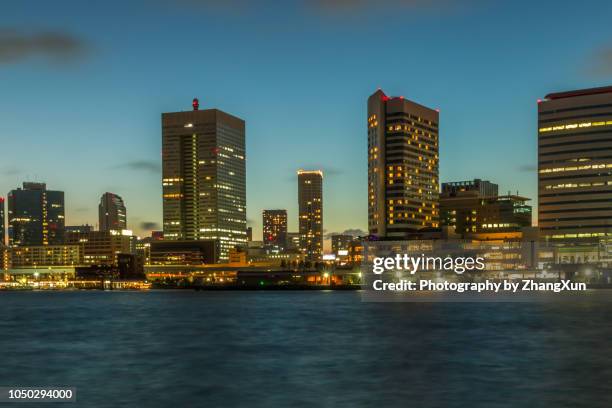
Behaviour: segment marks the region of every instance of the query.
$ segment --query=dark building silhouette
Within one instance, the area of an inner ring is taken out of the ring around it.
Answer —
[[[47,190],[45,183],[24,182],[23,187],[11,191],[8,196],[8,206],[9,240],[11,245],[20,246],[55,245],[64,244],[65,225],[64,192]]]
[[[65,226],[65,231],[66,235],[73,233],[78,233],[85,234],[89,233],[93,231],[93,227],[91,225],[85,224],[83,225],[77,225]]]
[[[319,170],[308,171],[304,170],[298,170],[298,196],[299,218],[300,250],[305,255],[308,260],[318,260],[322,257],[323,245],[323,172]]]
[[[560,242],[564,240],[595,241],[612,237],[612,86],[548,94],[544,99],[538,102],[538,223],[542,236]]]
[[[275,210],[263,210],[262,216],[263,220],[263,242],[265,246],[276,246],[283,249],[287,247],[287,211],[283,209],[277,209]]]
[[[332,253],[336,254],[340,251],[349,249],[350,244],[354,239],[352,235],[338,234],[331,236],[331,241]]]
[[[530,198],[512,195],[484,197],[463,192],[450,196],[440,195],[440,220],[442,225],[454,227],[456,233],[465,235],[469,233],[500,232],[520,231],[524,227],[532,226],[532,207],[526,203]]]
[[[5,227],[6,229],[5,207],[5,199],[2,197],[0,197],[0,246],[5,245],[6,245],[6,232]]]
[[[99,205],[99,230],[102,231],[118,230],[119,231],[127,229],[127,217],[126,208],[123,200],[120,196],[106,191],[101,197]]]
[[[476,191],[482,197],[491,197],[498,196],[498,185],[489,181],[478,179],[473,179],[475,180],[468,181],[450,182],[442,183],[441,188],[441,194],[447,196],[452,196],[464,192],[471,192]]]
[[[389,97],[381,89],[368,98],[367,108],[368,144],[368,226],[370,234],[381,238],[404,239],[410,234],[422,229],[439,227],[438,197],[439,193],[438,164],[438,135],[439,115],[437,111],[400,97]]]
[[[216,242],[212,240],[204,241],[179,241],[164,240],[160,241],[150,241],[150,265],[199,265],[216,263]]]
[[[498,184],[476,179],[472,181],[449,182],[443,183],[439,201],[440,207],[440,221],[442,226],[454,227],[456,233],[464,235],[474,233],[490,233],[520,231],[522,228],[532,226],[532,206],[525,204],[530,199],[516,195],[498,196]]]

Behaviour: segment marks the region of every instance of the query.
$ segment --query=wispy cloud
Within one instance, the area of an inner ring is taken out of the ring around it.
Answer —
[[[365,236],[369,234],[365,231],[358,228],[353,228],[351,229],[347,229],[342,232],[329,232],[331,233],[326,232],[324,238],[326,239],[330,239],[334,235],[350,235],[354,237],[363,236]]]
[[[599,78],[608,78],[608,79],[612,77],[612,44],[606,45],[608,46],[601,47],[591,54],[591,55],[587,60],[587,64],[585,68],[587,74],[594,77]]]
[[[347,13],[358,14],[366,14],[379,11],[386,12],[392,11],[396,12],[408,10],[415,11],[452,11],[462,7],[469,7],[478,0],[465,0],[461,1],[455,0],[305,0],[307,6],[321,13],[338,16],[346,16]]]
[[[115,169],[124,169],[136,171],[143,171],[153,173],[161,173],[161,165],[158,161],[146,160],[134,160],[126,163],[120,164],[113,167]]]
[[[143,230],[147,231],[154,230],[159,230],[160,228],[160,224],[156,222],[150,221],[145,221],[140,223],[140,229]]]
[[[0,170],[0,174],[1,174],[4,176],[13,176],[21,174],[22,172],[19,168],[12,166],[8,166],[10,167],[5,167]]]
[[[520,172],[530,173],[533,172],[535,173],[537,170],[537,166],[532,164],[525,164],[518,166],[517,170]]]
[[[0,64],[5,64],[16,63],[34,57],[42,57],[56,63],[62,63],[71,62],[81,57],[86,54],[87,47],[84,41],[80,38],[66,32],[52,31],[33,33],[27,33],[12,29],[0,28]]]

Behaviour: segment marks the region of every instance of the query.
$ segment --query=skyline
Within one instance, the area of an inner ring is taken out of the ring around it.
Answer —
[[[611,6],[603,2],[588,11],[577,6],[547,7],[548,2],[532,6],[523,16],[525,3],[489,5],[476,2],[446,10],[402,6],[399,14],[389,5],[368,15],[362,8],[344,18],[341,8],[309,13],[306,18],[290,6],[241,11],[206,6],[177,8],[161,5],[142,9],[138,1],[127,4],[124,14],[116,16],[111,12],[117,4],[61,7],[41,3],[34,14],[27,6],[11,5],[0,19],[0,70],[9,80],[0,99],[0,127],[6,155],[0,165],[0,197],[27,181],[45,181],[50,189],[66,191],[66,225],[96,224],[97,201],[106,190],[123,196],[130,214],[128,227],[143,236],[143,223],[157,223],[161,229],[161,113],[189,109],[192,97],[199,97],[202,109],[217,108],[245,119],[247,148],[247,217],[255,239],[261,238],[261,210],[286,207],[290,231],[297,231],[297,168],[320,168],[324,171],[325,229],[328,234],[349,229],[367,230],[367,157],[366,100],[378,87],[393,95],[401,95],[420,104],[440,109],[440,182],[480,178],[500,184],[500,192],[513,191],[532,199],[531,204],[537,209],[536,171],[537,127],[537,99],[552,92],[606,85],[612,74],[612,65],[605,57],[612,32],[605,17]],[[28,17],[30,32],[16,30],[17,35],[31,40],[44,31],[59,32],[75,40],[63,63],[49,62],[45,55],[57,52],[34,46],[17,48],[6,31]],[[545,23],[570,19],[574,22],[557,31]],[[378,34],[388,34],[389,26],[394,30],[386,44],[379,45]],[[168,29],[156,29],[152,22],[163,22]],[[264,24],[249,23],[255,13]],[[383,16],[385,24],[369,24]],[[112,14],[114,27],[107,25]]]

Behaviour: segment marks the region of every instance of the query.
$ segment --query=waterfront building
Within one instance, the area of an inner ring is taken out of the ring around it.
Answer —
[[[180,266],[183,265],[202,265],[215,263],[218,258],[215,253],[218,244],[213,240],[185,241],[163,240],[161,241],[152,241],[150,244],[150,265]],[[228,253],[228,262],[229,260],[229,251]]]
[[[64,191],[47,190],[45,183],[24,182],[23,187],[10,191],[8,195],[8,207],[9,241],[12,246],[60,245],[64,243],[65,223],[64,198]]]
[[[99,231],[108,231],[112,230],[119,231],[127,229],[127,217],[126,208],[123,200],[120,196],[106,191],[101,197],[99,205]]]
[[[10,262],[11,268],[20,268],[58,266],[69,266],[73,267],[83,263],[81,249],[79,245],[46,245],[42,246],[23,246],[10,248]]]
[[[499,197],[497,184],[478,179],[471,181],[442,183],[442,191],[440,195],[440,221],[442,226],[454,227],[455,232],[464,236],[475,233],[486,233],[520,231],[522,228],[532,226],[532,207],[526,203],[530,198],[510,194]]]
[[[245,154],[245,122],[241,119],[217,109],[199,110],[199,102],[194,98],[192,111],[162,113],[162,158],[163,218],[164,240],[188,241],[211,240],[215,242],[217,247],[215,251],[218,261],[226,262],[229,258],[229,249],[246,244],[246,177]]]
[[[101,265],[117,266],[118,258],[119,254],[136,254],[136,238],[130,230],[117,231],[112,230],[110,231],[92,231],[88,233],[81,233],[75,232],[71,233],[66,236],[66,243],[72,245],[80,245],[84,264]]]
[[[431,109],[402,97],[389,97],[381,89],[369,97],[367,106],[368,146],[368,225],[370,234],[379,238],[402,239],[420,229],[439,227],[438,192],[439,114],[437,110]]]
[[[348,251],[350,244],[354,239],[352,235],[341,234],[331,235],[331,242],[332,252],[336,255],[338,255],[339,251]]]
[[[548,94],[543,100],[538,101],[538,224],[544,237],[561,241],[565,240],[597,243],[601,239],[609,240],[612,236],[612,86]]]
[[[306,171],[308,170],[298,170],[298,196],[299,218],[300,250],[309,261],[318,260],[322,257],[323,245],[323,172],[320,170]]]
[[[287,211],[283,209],[279,209],[275,210],[263,210],[262,219],[263,217],[263,239],[264,245],[277,247],[282,250],[286,248],[287,244]]]

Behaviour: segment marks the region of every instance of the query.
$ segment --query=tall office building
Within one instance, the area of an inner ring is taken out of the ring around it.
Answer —
[[[298,195],[299,217],[300,251],[305,254],[307,260],[318,260],[322,257],[323,243],[323,172],[320,170],[309,171],[303,170],[298,170]]]
[[[276,246],[284,249],[287,245],[287,211],[283,209],[278,209],[276,210],[263,210],[263,243],[267,246]]]
[[[119,231],[127,229],[127,221],[126,208],[123,199],[119,196],[112,193],[106,192],[101,197],[99,205],[99,231],[107,231],[114,230]]]
[[[64,228],[65,224],[64,203],[64,192],[47,190],[45,183],[24,182],[23,187],[9,192],[8,200],[9,241],[11,245],[20,246],[53,245],[60,245],[64,243]]]
[[[194,98],[192,111],[168,113],[162,114],[163,208],[163,217],[164,239],[185,241],[200,240],[214,240],[216,244],[216,259],[224,262],[229,259],[229,251],[232,247],[246,245],[246,177],[245,154],[245,122],[241,119],[216,109],[199,110],[199,102]]]
[[[368,225],[370,234],[384,238],[403,239],[409,234],[424,228],[439,226],[438,194],[438,136],[439,112],[401,97],[388,97],[381,89],[368,98]]]
[[[6,244],[5,217],[5,199],[2,197],[0,197],[0,246],[4,245]]]
[[[538,102],[538,187],[539,199],[538,222],[542,235],[554,239],[588,240],[612,236],[612,87],[605,87],[548,94],[544,99]]]

